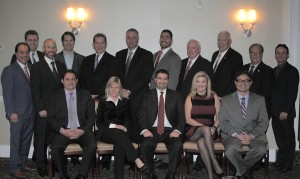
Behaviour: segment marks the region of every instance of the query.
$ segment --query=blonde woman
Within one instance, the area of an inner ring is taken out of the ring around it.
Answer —
[[[122,97],[122,86],[119,77],[111,77],[107,83],[105,90],[105,98],[100,99],[97,111],[97,119],[96,124],[99,130],[98,132],[97,139],[102,141],[106,143],[114,144],[114,155],[115,159],[114,166],[114,173],[116,179],[122,179],[124,176],[124,166],[125,158],[135,163],[140,171],[144,171],[146,168],[144,164],[138,156],[137,152],[132,144],[132,142],[128,133],[131,128],[132,124],[130,106],[129,100]]]
[[[219,98],[216,93],[211,90],[211,82],[209,76],[205,72],[201,71],[196,73],[193,79],[192,83],[191,92],[187,97],[185,103],[185,107],[186,123],[189,125],[186,129],[186,136],[188,140],[196,142],[198,146],[201,157],[205,165],[209,175],[209,179],[213,179],[213,172],[212,168],[214,168],[215,173],[220,177],[224,176],[224,173],[220,167],[214,155],[214,144],[212,136],[217,135],[218,121],[217,115],[219,111],[220,107],[220,102]]]

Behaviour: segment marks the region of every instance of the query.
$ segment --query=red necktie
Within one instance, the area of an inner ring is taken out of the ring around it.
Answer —
[[[28,80],[30,80],[30,76],[28,71],[28,67],[26,66],[24,66],[24,72]]]
[[[159,104],[158,115],[157,133],[160,135],[162,135],[164,132],[164,107],[165,109],[164,105],[164,101],[163,92],[161,92]]]
[[[190,70],[192,61],[190,60],[189,59],[188,64],[186,68],[183,80],[185,79],[188,72]]]
[[[160,60],[161,54],[162,56],[162,51],[160,50],[157,56],[154,66],[155,69],[158,64]]]

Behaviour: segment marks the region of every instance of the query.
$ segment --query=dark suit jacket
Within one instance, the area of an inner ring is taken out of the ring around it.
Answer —
[[[86,57],[83,62],[81,68],[79,78],[79,84],[81,88],[86,89],[90,91],[92,95],[99,95],[99,97],[101,97],[105,95],[105,88],[106,84],[110,77],[118,75],[117,74],[117,69],[115,57],[110,54],[106,52],[104,52],[104,53],[98,64],[98,65],[94,71],[94,65],[96,54],[93,54]]]
[[[59,133],[61,128],[67,128],[68,124],[68,110],[66,98],[65,91],[64,89],[61,89],[54,92],[49,101],[49,104],[47,110],[48,111],[49,125],[52,131],[52,132]],[[95,111],[95,103],[93,99],[92,99],[89,91],[82,89],[77,89],[76,93],[77,95],[77,110],[78,120],[80,125],[80,129],[84,130],[86,132],[92,132],[92,129],[95,123],[96,116]]]
[[[199,56],[196,60],[193,65],[188,72],[185,79],[183,80],[185,72],[186,67],[188,62],[188,58],[182,60],[181,70],[180,72],[178,85],[177,87],[177,91],[181,92],[184,102],[189,93],[191,88],[193,78],[196,73],[200,71],[204,71],[205,72],[209,75],[210,79],[213,79],[213,71],[212,64],[206,59],[199,55]]]
[[[121,80],[124,89],[128,89],[131,93],[130,98],[137,96],[135,95],[143,94],[144,92],[149,90],[149,85],[154,68],[153,61],[153,55],[151,52],[139,47],[138,47],[132,58],[128,71],[126,78],[125,75],[125,67],[128,49],[124,49],[116,53],[116,57],[118,61],[119,71],[119,76]]]
[[[128,99],[124,98],[121,100],[119,100],[117,106],[111,101],[107,101],[105,100],[107,99],[104,98],[100,99],[97,111],[97,118],[96,123],[98,130],[98,137],[100,140],[103,131],[104,129],[108,129],[110,124],[112,123],[118,125],[122,125],[126,128],[128,132],[131,130],[132,124],[131,112],[130,107],[130,103]]]
[[[230,47],[220,62],[216,71],[214,74],[214,78],[212,81],[212,86],[213,90],[217,93],[218,96],[222,97],[229,94],[234,92],[236,90],[234,82],[235,77],[236,73],[242,69],[243,64],[243,60],[242,55]],[[219,52],[220,51],[217,51],[213,53],[211,63],[213,65]]]
[[[261,62],[256,68],[252,75],[252,84],[250,88],[250,91],[265,97],[265,100],[268,113],[270,119],[271,113],[271,98],[273,83],[274,80],[273,69],[269,66]],[[251,63],[244,65],[242,69],[244,71],[249,71]]]
[[[37,51],[37,54],[39,58],[39,60],[44,59],[44,53],[40,51]],[[14,63],[16,60],[16,55],[14,54],[13,53],[10,64]],[[31,64],[32,64],[31,60],[29,60],[28,63]]]
[[[62,83],[57,84],[53,75],[53,73],[51,69],[44,58],[39,60],[40,61],[32,65],[31,75],[30,77],[33,99],[36,111],[38,113],[39,111],[46,110],[47,104],[52,92],[56,90],[57,89],[62,88]],[[59,77],[62,77],[63,73],[66,71],[65,65],[57,61],[55,61]]]
[[[1,76],[2,87],[5,109],[6,114],[17,113],[20,120],[21,119],[27,119],[33,116],[34,112],[34,109],[32,99],[30,83],[25,74],[23,70],[17,62],[14,62],[14,63],[4,68],[4,69]],[[30,63],[28,67],[30,71],[31,66]]]
[[[184,131],[185,119],[184,113],[184,109],[181,94],[173,90],[167,89],[166,94],[165,105],[165,109],[166,115],[171,125],[173,130],[179,130],[183,135]],[[140,132],[145,129],[151,130],[152,127],[157,117],[158,113],[158,100],[156,88],[152,90],[151,90],[146,93],[145,94],[142,101],[142,105],[138,113]]]
[[[288,117],[293,119],[296,115],[295,106],[295,102],[297,97],[298,91],[299,77],[299,73],[297,69],[293,66],[286,62],[286,63],[280,71],[280,72],[277,78],[275,78],[272,94],[272,116],[278,118],[279,118],[279,113],[284,112],[288,113]],[[277,67],[275,67],[274,70],[274,76],[276,71]]]
[[[78,75],[79,73],[79,72],[81,68],[81,66],[85,57],[82,55],[75,52],[74,53],[74,57],[73,61],[72,68]],[[65,64],[66,68],[67,68],[63,53],[63,51],[62,51],[56,55],[55,60],[56,60],[64,64]]]

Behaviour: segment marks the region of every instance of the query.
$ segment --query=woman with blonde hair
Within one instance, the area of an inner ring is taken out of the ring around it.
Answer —
[[[213,179],[213,173],[212,168],[214,168],[215,173],[220,177],[225,176],[225,175],[215,158],[214,151],[214,147],[213,136],[217,137],[218,119],[218,114],[220,107],[220,102],[219,98],[216,93],[211,90],[211,81],[207,73],[201,71],[196,73],[193,79],[192,83],[191,92],[187,97],[185,103],[185,107],[186,123],[189,125],[186,129],[186,136],[188,140],[193,141],[197,143],[199,149],[200,155],[205,165],[209,175],[209,179]]]
[[[137,154],[136,150],[132,144],[132,142],[128,133],[131,129],[132,123],[130,107],[130,103],[128,99],[122,97],[122,86],[119,77],[111,77],[108,81],[105,90],[105,98],[100,99],[97,111],[97,117],[96,124],[98,128],[97,140],[102,141],[106,143],[114,144],[114,173],[116,179],[122,179],[124,176],[124,163],[126,158],[130,161],[134,162],[140,171],[145,171],[146,167]]]

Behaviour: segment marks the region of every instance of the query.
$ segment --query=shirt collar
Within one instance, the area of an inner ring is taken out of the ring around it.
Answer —
[[[24,69],[25,66],[29,66],[27,65],[25,65],[20,62],[17,60],[16,60],[18,64],[19,64],[22,69]]]
[[[51,64],[51,62],[55,62],[55,60],[53,59],[51,59],[46,56],[44,56],[45,59],[48,64]]]
[[[131,52],[134,54],[136,51],[138,47],[138,46],[132,50],[129,50],[128,48],[128,55],[130,51]]]
[[[107,99],[106,100],[106,101],[110,101],[114,102],[111,97],[111,96],[108,95]],[[119,95],[118,100],[121,100],[121,97]]]
[[[199,53],[194,59],[190,59],[190,58],[188,59],[193,62],[201,55]]]
[[[70,91],[66,89],[64,89],[66,96],[69,96],[71,92],[75,95],[72,96],[76,96],[76,88]]]
[[[172,47],[167,47],[169,48],[166,48],[162,50],[161,50],[163,54],[166,54],[171,48]]]

